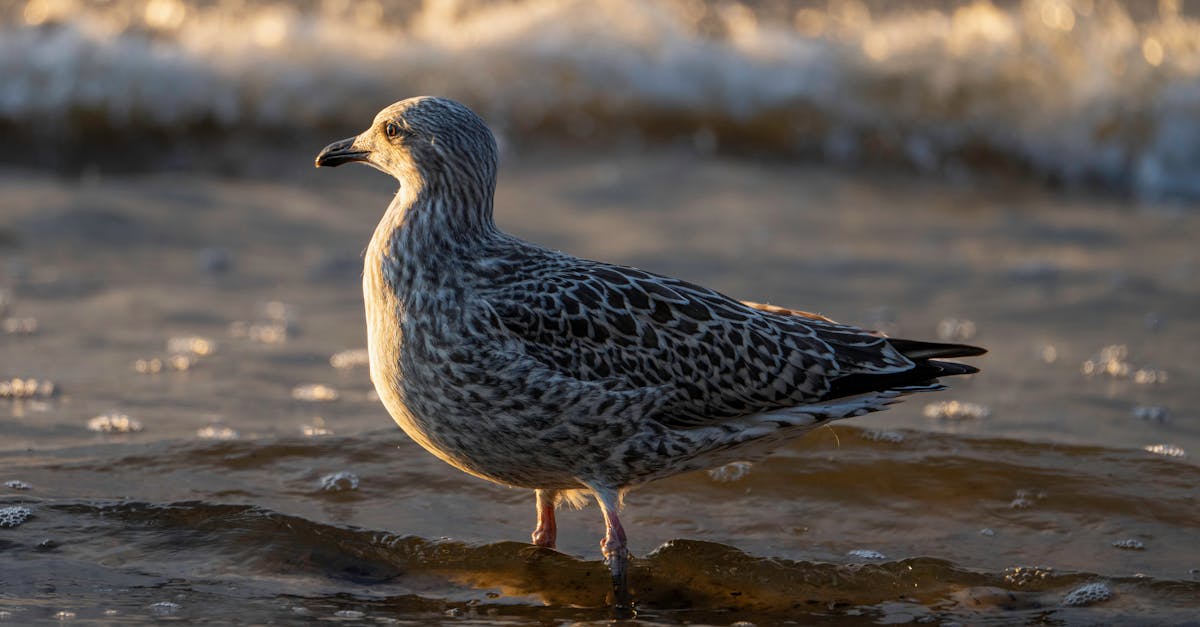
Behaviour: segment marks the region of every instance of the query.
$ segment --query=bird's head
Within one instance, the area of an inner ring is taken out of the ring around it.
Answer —
[[[317,155],[314,165],[332,167],[351,162],[363,162],[397,178],[403,186],[419,188],[435,185],[456,188],[472,187],[490,195],[494,185],[498,159],[495,139],[484,121],[465,106],[452,100],[433,97],[415,97],[398,102],[378,112],[371,126],[359,135],[332,143]]]

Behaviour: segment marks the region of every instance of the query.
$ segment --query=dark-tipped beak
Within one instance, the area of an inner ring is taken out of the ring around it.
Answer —
[[[335,167],[348,162],[362,162],[367,161],[370,154],[369,150],[356,149],[355,143],[358,138],[353,137],[337,141],[327,146],[316,156],[315,167]]]

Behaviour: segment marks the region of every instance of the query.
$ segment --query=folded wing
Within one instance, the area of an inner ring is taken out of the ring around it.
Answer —
[[[624,389],[655,387],[667,397],[654,418],[675,428],[699,427],[734,418],[877,389],[919,384],[947,374],[961,374],[974,369],[929,359],[980,354],[981,348],[894,340],[814,314],[753,303],[742,303],[708,288],[631,268],[580,260],[565,263],[563,257],[547,251],[554,259],[540,268],[526,258],[522,267],[533,270],[520,276],[509,275],[490,286],[487,297],[508,337],[517,341],[524,353],[560,373],[584,381],[605,381]]]

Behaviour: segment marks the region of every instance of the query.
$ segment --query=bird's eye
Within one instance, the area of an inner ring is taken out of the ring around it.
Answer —
[[[385,127],[385,131],[386,135],[389,139],[395,139],[401,134],[400,128],[397,123],[392,122],[388,122]]]

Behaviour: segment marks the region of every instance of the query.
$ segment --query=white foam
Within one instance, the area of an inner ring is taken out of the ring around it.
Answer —
[[[133,433],[142,431],[145,428],[142,422],[125,414],[113,412],[114,413],[103,414],[90,419],[87,424],[87,428],[92,431],[103,433]]]
[[[541,0],[501,2],[428,1],[421,5],[327,2],[301,8],[263,1],[192,4],[175,0],[88,2],[84,0],[28,0],[22,9],[0,13],[0,119],[35,125],[48,134],[72,132],[71,113],[98,113],[116,127],[197,125],[291,127],[356,125],[386,103],[423,92],[460,98],[477,107],[497,126],[555,127],[570,135],[671,133],[659,121],[677,119],[683,135],[721,141],[717,128],[777,152],[824,153],[834,160],[875,159],[906,163],[922,171],[956,172],[990,162],[1008,162],[1069,184],[1103,183],[1150,196],[1200,196],[1200,48],[1200,22],[1169,3],[1136,20],[1121,2],[1069,3],[1033,0],[996,6],[983,0],[955,7],[938,2],[869,6],[850,0],[815,9],[804,2],[756,9],[715,0],[552,2]]]
[[[0,528],[9,527],[16,527],[25,522],[32,515],[32,510],[26,507],[20,506],[13,506],[9,507],[0,508]]]
[[[319,483],[322,490],[339,492],[357,490],[360,481],[357,475],[348,471],[339,471],[320,478]]]
[[[740,480],[749,474],[753,468],[753,464],[748,462],[732,462],[707,471],[708,475],[714,480],[720,482],[731,482]]]
[[[1069,592],[1063,599],[1063,605],[1068,606],[1087,606],[1107,600],[1112,597],[1112,593],[1108,586],[1103,583],[1096,582],[1083,585]]]
[[[291,395],[293,399],[311,402],[329,402],[337,400],[341,394],[333,387],[323,384],[305,384],[297,386],[292,389]]]

